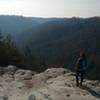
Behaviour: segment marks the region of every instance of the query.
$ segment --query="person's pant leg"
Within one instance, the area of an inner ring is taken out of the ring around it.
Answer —
[[[81,71],[81,83],[83,83],[84,77],[85,72],[83,71]]]
[[[77,87],[79,84],[79,76],[80,72],[78,70],[76,73],[76,79]]]

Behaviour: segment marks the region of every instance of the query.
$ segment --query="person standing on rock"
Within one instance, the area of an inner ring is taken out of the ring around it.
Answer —
[[[86,55],[85,55],[85,52],[80,52],[80,55],[79,58],[77,59],[76,65],[75,65],[75,70],[76,70],[76,84],[78,87],[79,85],[82,86],[83,80],[84,80],[84,76],[86,71],[86,67],[87,67],[87,60],[86,60]],[[79,78],[81,79],[79,80]],[[79,82],[80,81],[80,82]]]

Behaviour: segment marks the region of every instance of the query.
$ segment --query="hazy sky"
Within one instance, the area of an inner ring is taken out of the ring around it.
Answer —
[[[31,16],[34,17],[73,17],[71,16],[83,17],[100,16],[100,0],[0,0],[0,15],[4,14],[15,15]]]

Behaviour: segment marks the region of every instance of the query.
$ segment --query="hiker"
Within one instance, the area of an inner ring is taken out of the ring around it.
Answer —
[[[87,65],[87,62],[85,52],[80,52],[80,55],[77,61],[75,66],[76,74],[76,85],[79,86],[80,85],[81,87],[84,79],[84,77]],[[79,83],[79,81],[80,81],[80,82]]]

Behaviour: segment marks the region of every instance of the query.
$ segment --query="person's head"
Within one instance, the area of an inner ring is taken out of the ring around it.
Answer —
[[[81,59],[82,58],[86,58],[86,55],[84,51],[81,51],[80,54]]]

